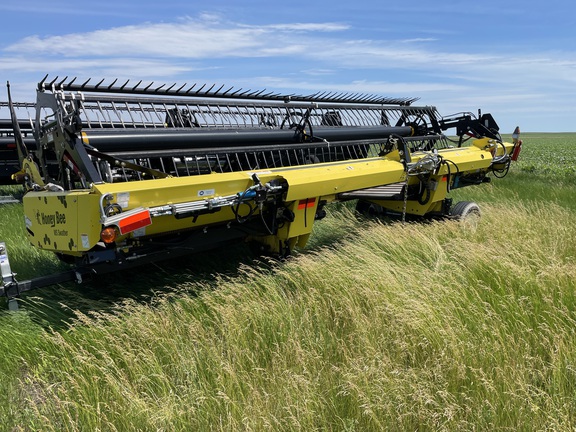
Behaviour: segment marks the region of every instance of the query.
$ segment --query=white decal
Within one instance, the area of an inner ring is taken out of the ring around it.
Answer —
[[[200,190],[198,191],[198,195],[199,197],[210,196],[215,195],[215,190],[213,189],[206,189],[204,190]]]
[[[139,228],[133,231],[132,233],[134,237],[140,237],[145,235],[146,231],[145,227],[141,227],[143,228]]]
[[[117,204],[120,205],[121,208],[127,208],[129,203],[130,195],[129,191],[124,193],[118,193],[117,196]]]

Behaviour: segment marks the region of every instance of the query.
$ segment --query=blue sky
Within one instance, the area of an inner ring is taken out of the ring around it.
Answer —
[[[34,101],[36,84],[46,75],[112,80],[116,78],[159,83],[205,83],[282,92],[307,94],[326,90],[420,98],[416,105],[435,105],[444,116],[463,111],[491,112],[506,134],[518,124],[523,131],[548,132],[576,131],[576,8],[571,0],[538,2],[485,0],[476,2],[455,0],[394,2],[361,0],[342,2],[320,0],[276,2],[247,0],[173,1],[144,0],[83,2],[59,0],[49,1],[3,0],[0,6],[0,77],[2,88],[9,79],[15,101]],[[0,90],[0,100],[6,100],[5,90]]]

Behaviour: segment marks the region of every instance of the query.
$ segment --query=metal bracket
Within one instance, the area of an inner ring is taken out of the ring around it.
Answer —
[[[8,257],[7,250],[6,246],[4,242],[0,242],[0,271],[1,275],[0,288],[0,295],[4,293],[9,286],[15,282],[14,276],[15,276],[11,269]]]

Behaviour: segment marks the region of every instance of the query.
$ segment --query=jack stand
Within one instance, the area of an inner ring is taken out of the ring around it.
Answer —
[[[4,295],[8,296],[8,307],[10,311],[18,311],[18,305],[16,297],[10,297],[8,292],[11,285],[15,282],[13,273],[10,267],[6,246],[4,242],[0,242],[0,292]]]
[[[11,311],[15,312],[19,310],[18,299],[16,298],[9,298],[7,304],[8,302],[8,310]]]

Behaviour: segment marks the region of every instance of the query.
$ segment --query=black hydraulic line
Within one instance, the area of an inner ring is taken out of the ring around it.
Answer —
[[[442,164],[446,165],[448,173],[447,174],[447,192],[450,193],[451,191],[451,185],[450,187],[451,182],[452,174],[450,166],[451,163],[456,169],[456,173],[453,175],[457,175],[456,176],[460,174],[460,170],[457,164],[452,161],[448,159],[441,158],[441,164]]]
[[[426,205],[429,201],[431,197],[431,192],[429,188],[425,185],[424,186],[422,180],[420,184],[422,188],[423,188],[419,194],[417,198],[418,203],[421,205]]]
[[[206,129],[202,130],[188,129],[134,129],[98,130],[84,129],[82,133],[84,142],[104,153],[109,152],[135,151],[170,149],[181,149],[203,147],[213,149],[225,146],[233,147],[251,145],[282,144],[299,143],[304,140],[301,131],[288,129],[284,130],[277,130],[263,129],[259,130],[227,129]],[[372,127],[340,127],[336,128],[318,127],[314,130],[315,138],[322,139],[331,142],[354,140],[382,139],[391,135],[408,136],[412,135],[412,128],[405,126],[396,127],[384,126]]]

